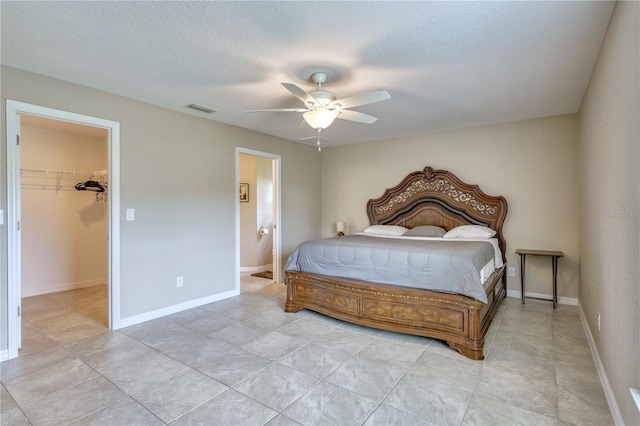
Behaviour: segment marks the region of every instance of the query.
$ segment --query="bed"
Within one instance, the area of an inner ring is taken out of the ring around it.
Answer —
[[[424,289],[339,276],[340,272],[329,275],[289,270],[285,272],[287,287],[286,312],[297,312],[303,309],[308,309],[342,320],[360,325],[443,340],[466,357],[476,360],[484,359],[483,348],[485,335],[501,302],[506,295],[506,244],[502,230],[507,211],[507,203],[503,196],[488,196],[476,185],[465,183],[449,171],[427,167],[422,170],[410,173],[395,187],[385,190],[382,197],[367,201],[367,212],[370,225],[393,225],[411,228],[427,225],[439,226],[448,231],[462,225],[479,225],[493,229],[502,260],[501,266],[493,271],[482,285],[485,297],[472,297],[462,294]]]

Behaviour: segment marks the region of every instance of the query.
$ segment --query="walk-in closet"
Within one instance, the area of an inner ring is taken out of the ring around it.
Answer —
[[[27,115],[21,115],[20,135],[21,285],[23,327],[21,352],[38,349],[41,345],[59,344],[108,329],[108,239],[109,219],[108,132],[104,129]]]

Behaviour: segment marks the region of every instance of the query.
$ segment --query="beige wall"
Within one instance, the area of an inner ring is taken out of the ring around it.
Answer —
[[[558,285],[559,297],[578,298],[578,214],[576,186],[577,120],[576,115],[569,115],[392,139],[378,142],[323,149],[323,236],[335,235],[335,221],[347,221],[349,233],[360,231],[369,225],[365,210],[367,199],[380,197],[385,189],[395,186],[410,172],[430,166],[451,171],[464,181],[477,184],[489,195],[502,195],[507,199],[509,209],[504,228],[507,245],[507,259],[509,266],[515,266],[518,275],[519,265],[515,250],[521,248],[562,250],[566,255],[560,262]],[[551,263],[549,259],[527,259],[527,292],[551,294]],[[509,277],[507,289],[520,291],[519,278]]]
[[[22,181],[21,200],[22,285],[21,290],[23,297],[97,284],[108,284],[108,203],[96,201],[96,193],[75,190],[74,186],[81,178],[62,180],[63,188],[56,190],[53,186],[37,187],[36,183],[53,183],[53,181],[24,177]],[[21,164],[22,168],[87,172],[107,169],[107,135],[97,137],[31,126],[22,124],[21,129]]]
[[[640,388],[640,216],[640,130],[639,126],[640,80],[639,56],[640,48],[640,4],[636,2],[617,2],[615,9],[579,115],[580,217],[580,301],[625,425],[640,425],[640,415],[629,393],[629,387]],[[601,313],[601,331],[597,326],[597,313]]]
[[[303,240],[320,237],[321,231],[321,158],[312,147],[161,108],[104,92],[3,66],[1,79],[2,107],[2,150],[0,154],[0,207],[6,211],[6,124],[4,108],[7,99],[88,115],[119,122],[121,133],[121,317],[127,318],[232,290],[235,282],[235,203],[238,191],[235,185],[235,148],[240,147],[281,155],[282,219],[282,252],[285,257]],[[1,349],[6,349],[6,297],[7,291],[6,226],[2,226],[1,297]],[[136,208],[136,221],[124,221],[125,208]],[[176,288],[176,278],[184,275],[184,287]]]

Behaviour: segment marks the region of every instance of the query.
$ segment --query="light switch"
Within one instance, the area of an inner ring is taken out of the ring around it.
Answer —
[[[0,225],[4,225],[4,210],[0,210]]]
[[[132,208],[128,208],[130,209],[126,209],[126,220],[129,221],[134,221],[135,219],[135,210]]]

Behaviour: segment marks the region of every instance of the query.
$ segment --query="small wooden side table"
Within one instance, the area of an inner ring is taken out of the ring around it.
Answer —
[[[521,279],[522,304],[525,304],[525,264],[527,255],[542,256],[546,256],[551,257],[552,261],[553,283],[553,294],[552,298],[553,308],[556,309],[557,299],[557,272],[558,258],[563,257],[563,251],[554,251],[530,249],[519,249],[515,251],[520,257]]]

